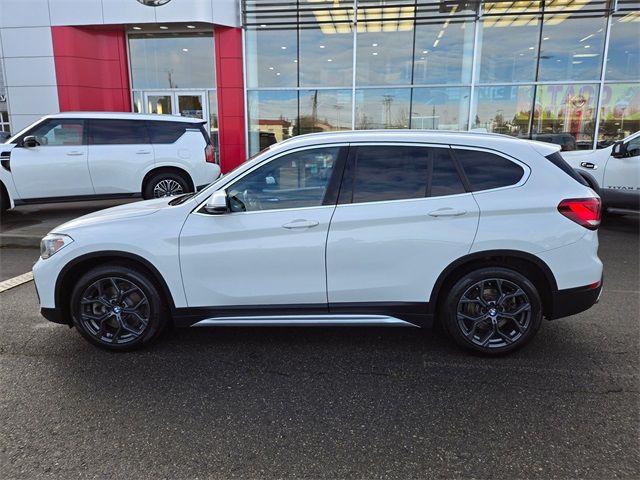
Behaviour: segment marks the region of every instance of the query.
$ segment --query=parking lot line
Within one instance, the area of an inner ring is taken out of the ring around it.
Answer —
[[[4,281],[0,282],[0,293],[5,291],[23,284],[33,280],[33,272],[28,272]]]

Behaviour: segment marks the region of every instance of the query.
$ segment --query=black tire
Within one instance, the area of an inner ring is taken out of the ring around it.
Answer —
[[[439,313],[445,330],[453,340],[465,348],[488,355],[499,355],[511,352],[524,346],[534,337],[541,325],[543,315],[540,295],[532,282],[518,272],[503,267],[486,267],[471,272],[460,279],[453,285],[441,306]]]
[[[142,195],[144,199],[160,198],[166,196],[178,195],[189,192],[192,190],[190,182],[181,174],[169,172],[161,172],[149,178],[143,187]]]
[[[10,203],[9,202],[8,193],[7,195],[4,185],[0,184],[0,213],[2,213],[6,211],[9,207]]]
[[[161,335],[169,323],[166,307],[162,301],[158,288],[145,274],[127,265],[122,264],[108,264],[91,269],[80,278],[73,289],[70,300],[70,309],[74,326],[90,342],[105,349],[122,351],[131,350],[150,344]]]

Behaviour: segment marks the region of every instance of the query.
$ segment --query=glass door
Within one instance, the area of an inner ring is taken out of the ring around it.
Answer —
[[[174,93],[172,92],[144,92],[144,112],[152,114],[174,114],[175,109]]]
[[[204,121],[208,120],[205,98],[205,92],[175,92],[175,103],[177,107],[176,113],[181,116],[203,119]]]

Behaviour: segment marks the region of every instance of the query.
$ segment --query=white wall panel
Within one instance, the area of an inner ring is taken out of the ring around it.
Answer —
[[[240,0],[211,0],[212,13],[213,23],[226,26],[239,27],[241,26],[240,11]]]
[[[102,0],[104,20],[105,24],[149,23],[156,23],[156,17],[155,8],[143,5],[135,0]]]
[[[49,9],[48,0],[0,0],[0,27],[15,27],[38,26],[46,26],[50,25]]]
[[[6,57],[40,57],[53,56],[52,40],[50,27],[28,27],[26,28],[6,28],[0,29],[0,36],[2,40],[4,55]]]
[[[11,134],[17,134],[21,130],[26,127],[30,125],[41,118],[44,115],[14,115],[10,113],[9,117],[11,128]]]
[[[102,0],[49,0],[51,15],[51,25],[82,25],[103,24]]]
[[[35,86],[7,87],[10,104],[11,113],[14,115],[42,115],[59,112],[59,108],[57,87],[54,85],[50,86]],[[17,128],[12,125],[13,130]]]
[[[154,8],[156,15],[157,22],[180,22],[187,21],[212,23],[212,19],[211,0],[174,0],[165,5]]]
[[[26,58],[5,58],[6,79],[6,83],[9,87],[32,86],[56,86],[56,80],[54,57],[28,57]]]

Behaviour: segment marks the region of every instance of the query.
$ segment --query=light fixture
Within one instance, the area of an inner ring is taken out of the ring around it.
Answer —
[[[378,54],[378,52],[372,52],[373,57],[374,56],[377,56]]]
[[[160,26],[159,28],[163,30],[166,30],[170,27],[164,26]]]
[[[373,47],[377,47],[378,45],[378,43],[373,43],[372,45]]]
[[[545,37],[542,39],[546,41],[547,39],[548,41],[550,37]]]
[[[261,24],[260,27],[263,28],[267,27],[267,25],[265,24]]]
[[[285,46],[281,46],[282,51],[283,50],[286,50],[288,48]]]
[[[188,48],[182,48],[183,53],[184,52],[188,52],[189,51]]]
[[[427,54],[428,52],[428,50],[423,50],[422,52],[423,54]]]
[[[327,62],[332,62],[332,60],[330,57],[328,60],[327,58]]]
[[[187,28],[190,29],[194,29],[197,27],[193,25],[187,25]]]
[[[582,54],[574,54],[573,57],[576,58],[587,58],[596,57],[599,55],[596,53],[586,53]]]
[[[141,30],[142,28],[138,26],[133,26],[132,29],[135,30]]]
[[[274,67],[269,67],[269,70],[274,70]]]
[[[325,47],[325,45],[319,45],[319,48],[324,49]]]
[[[439,39],[436,39],[433,45],[433,48],[436,48],[438,45],[440,41]]]
[[[281,74],[282,73],[278,72],[277,71],[276,76],[280,76]]]
[[[536,48],[532,46],[533,47],[529,47],[529,50],[533,50]]]
[[[298,63],[298,60],[296,59],[293,60],[294,63]]]
[[[585,45],[584,48],[586,49],[590,48],[590,45]]]
[[[520,53],[519,56],[524,56],[524,53]]]
[[[585,38],[580,39],[580,43],[585,41],[593,37],[594,35],[595,34],[591,34],[584,37]]]

